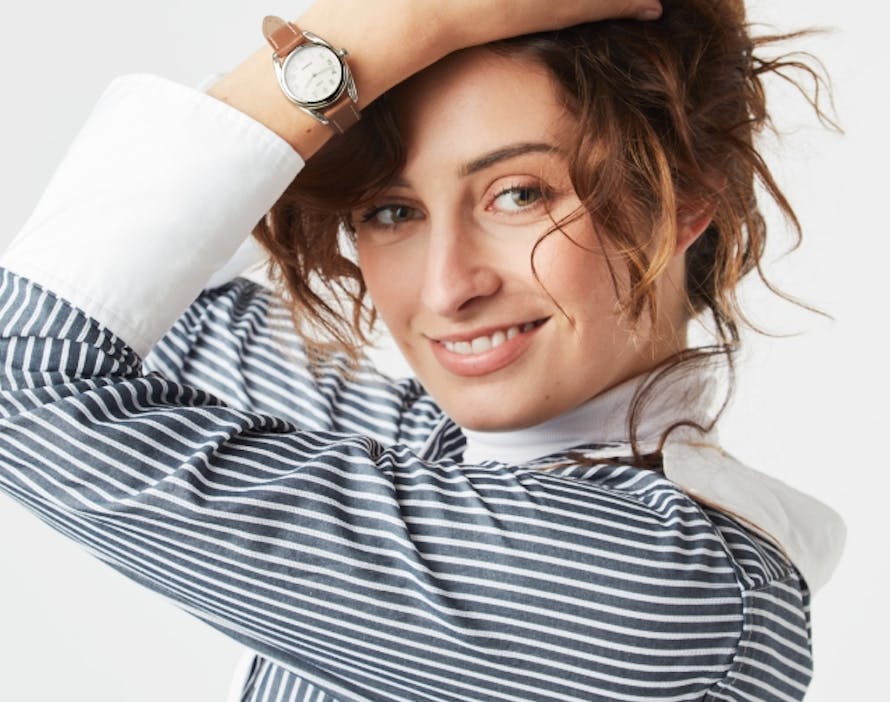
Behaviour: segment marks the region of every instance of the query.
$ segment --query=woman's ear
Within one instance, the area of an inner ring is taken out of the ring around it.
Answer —
[[[689,247],[700,237],[710,224],[713,218],[714,208],[710,206],[698,207],[681,206],[677,212],[677,244],[675,254],[684,254]]]

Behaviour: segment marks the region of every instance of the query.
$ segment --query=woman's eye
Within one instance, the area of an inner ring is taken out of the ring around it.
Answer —
[[[375,208],[365,213],[362,217],[362,222],[375,224],[383,226],[394,226],[404,222],[419,218],[419,214],[416,209],[405,205],[388,205]]]
[[[502,192],[493,200],[493,207],[500,210],[508,212],[517,212],[530,207],[540,201],[543,197],[543,193],[541,189],[537,187],[513,187]]]

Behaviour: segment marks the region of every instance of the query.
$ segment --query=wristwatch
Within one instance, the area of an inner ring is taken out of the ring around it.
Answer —
[[[263,33],[274,50],[273,58],[276,75],[280,86],[286,97],[308,114],[323,124],[331,126],[339,133],[343,133],[360,119],[360,113],[356,105],[358,96],[353,76],[345,59],[348,52],[344,49],[336,49],[329,43],[310,32],[302,30],[294,24],[274,16],[266,16],[263,22]]]

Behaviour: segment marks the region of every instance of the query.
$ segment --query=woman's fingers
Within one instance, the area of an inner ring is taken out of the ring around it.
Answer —
[[[422,0],[418,3],[418,11],[436,11],[456,49],[517,35],[556,29],[583,23],[616,18],[656,19],[663,11],[659,0],[550,0],[546,2],[539,0],[452,0],[437,4],[445,7],[432,8]]]

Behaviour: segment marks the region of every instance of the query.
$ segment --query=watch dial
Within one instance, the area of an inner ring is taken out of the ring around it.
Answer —
[[[310,103],[322,102],[334,96],[341,84],[343,76],[343,69],[339,59],[333,51],[323,46],[311,44],[297,49],[288,56],[283,67],[285,83],[292,94],[299,102]]]

